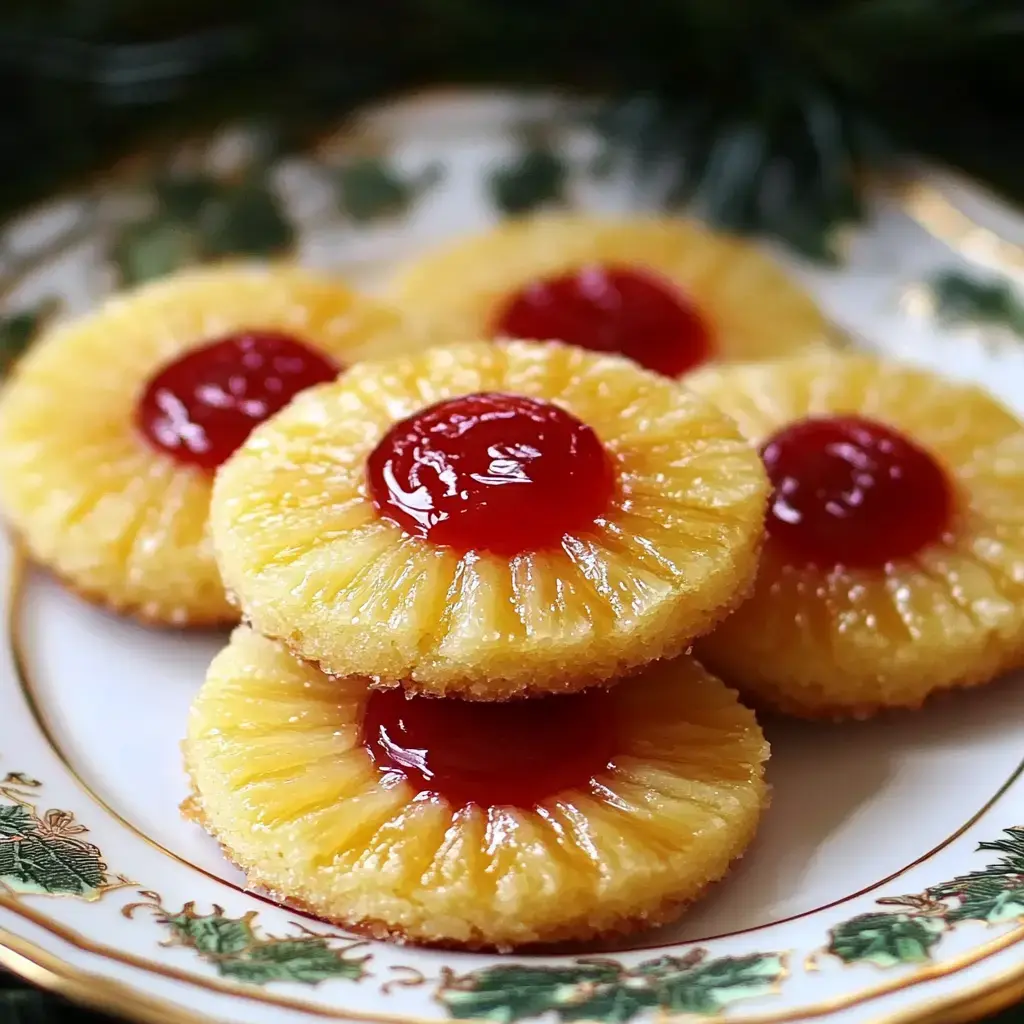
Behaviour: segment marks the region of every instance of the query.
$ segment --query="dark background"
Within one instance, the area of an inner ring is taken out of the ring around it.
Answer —
[[[860,214],[859,193],[865,174],[917,153],[960,167],[1016,199],[1024,199],[1024,59],[1023,0],[600,0],[89,0],[3,0],[0,10],[0,215],[102,165],[115,155],[178,132],[199,130],[228,116],[259,117],[277,125],[284,145],[298,144],[368,98],[440,82],[559,86],[597,96],[606,103],[601,123],[616,151],[643,170],[655,163],[673,167],[672,201],[701,197],[706,215],[733,229],[767,231],[813,254],[822,254],[821,233]]]

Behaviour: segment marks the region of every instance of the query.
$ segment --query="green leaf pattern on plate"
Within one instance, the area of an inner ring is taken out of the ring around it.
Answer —
[[[264,934],[257,924],[257,912],[251,911],[240,917],[231,917],[219,905],[213,905],[209,913],[198,913],[195,903],[189,902],[176,912],[167,911],[156,892],[143,892],[147,902],[128,905],[122,912],[129,918],[141,907],[156,912],[157,920],[171,930],[170,944],[192,948],[223,977],[250,984],[263,985],[273,982],[288,982],[312,985],[335,978],[358,981],[365,976],[366,955],[353,956],[352,951],[364,943],[342,935],[316,933],[303,929],[299,935],[280,937]]]
[[[995,278],[984,279],[953,271],[938,273],[927,285],[937,319],[951,325],[986,326],[1003,328],[1024,339],[1024,301],[1019,290],[1008,280]]]
[[[880,967],[888,967],[902,963],[918,963],[927,961],[930,957],[931,948],[938,942],[945,927],[941,919],[907,913],[888,913],[876,912],[859,915],[833,928],[828,951],[847,963],[868,962]]]
[[[928,893],[935,898],[954,898],[958,903],[945,917],[950,924],[968,920],[977,920],[993,923],[1015,920],[1024,917],[1024,826],[1006,829],[1004,837],[992,842],[982,842],[978,849],[1002,852],[1004,856],[987,868],[965,875],[931,888]]]
[[[13,894],[29,894],[78,897],[87,900],[97,899],[105,890],[123,884],[123,880],[110,878],[98,847],[80,838],[87,830],[67,811],[51,809],[40,814],[30,799],[41,784],[23,773],[11,772],[0,783],[0,890]]]
[[[42,329],[59,307],[59,301],[50,299],[29,308],[6,315],[0,315],[0,374],[4,373],[37,337]]]
[[[500,965],[459,977],[448,972],[437,995],[453,1017],[460,1019],[485,1019],[505,1024],[554,1012],[561,1021],[600,1021],[609,1024],[622,1024],[649,1010],[714,1016],[734,1001],[770,994],[787,973],[783,958],[775,953],[707,959],[704,950],[696,950],[685,956],[663,956],[628,969],[614,961],[581,961],[565,967],[531,967],[520,965]]]
[[[521,215],[550,204],[564,203],[570,170],[565,158],[552,147],[543,143],[529,146],[509,162],[492,170],[489,177],[488,184],[493,203],[501,213],[512,216]]]
[[[281,255],[293,245],[296,233],[274,188],[268,168],[255,162],[241,174],[230,178],[195,172],[174,174],[161,172],[151,180],[138,183],[149,198],[149,213],[118,226],[109,252],[122,286],[136,285],[193,264],[231,256],[264,257]]]
[[[442,180],[444,172],[440,164],[434,163],[415,174],[405,174],[384,160],[373,158],[366,158],[343,165],[333,172],[336,185],[336,197],[339,210],[355,224],[367,224],[374,221],[407,213],[420,198]]]
[[[594,1021],[603,1024],[623,1024],[651,1014],[717,1016],[737,1001],[763,997],[776,991],[787,975],[787,953],[779,951],[712,957],[701,947],[683,954],[659,956],[631,966],[614,959],[584,959],[554,966],[507,962],[459,975],[444,967],[435,983],[415,971],[413,984],[436,983],[435,997],[452,1018],[511,1024],[552,1014],[561,1022]],[[993,924],[1024,920],[1024,826],[1016,826],[994,841],[981,843],[978,850],[999,852],[1000,858],[987,867],[933,886],[921,894],[880,898],[878,904],[899,908],[859,914],[832,927],[825,951],[847,964],[869,964],[881,968],[928,963],[944,934],[960,922],[974,919]],[[367,944],[348,935],[312,931],[295,923],[298,934],[274,936],[259,927],[257,910],[234,917],[215,904],[204,914],[190,901],[174,912],[165,908],[158,893],[142,890],[143,901],[121,907],[121,914],[131,920],[139,909],[149,910],[170,934],[165,944],[191,949],[226,979],[257,986],[280,982],[313,985],[337,979],[358,983],[369,976],[370,953],[355,952]],[[79,838],[85,830],[68,811],[49,810],[39,815],[32,800],[42,784],[24,772],[9,772],[0,782],[0,891],[10,896],[62,895],[94,900],[107,890],[130,884],[121,876],[110,877],[98,847]],[[380,985],[385,997],[393,982]]]

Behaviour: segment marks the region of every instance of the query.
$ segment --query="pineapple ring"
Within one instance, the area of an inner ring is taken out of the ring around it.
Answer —
[[[667,921],[721,876],[751,842],[768,795],[762,772],[769,748],[755,719],[730,690],[688,658],[656,665],[628,686],[610,690],[622,753],[586,788],[564,790],[534,808],[455,806],[437,795],[418,794],[405,779],[385,784],[360,738],[368,681],[330,678],[243,625],[215,660],[192,708],[183,752],[194,793],[182,810],[212,833],[253,884],[332,922],[387,937],[458,946],[507,948],[530,943],[592,938]]]
[[[733,417],[746,435],[759,444],[785,425],[809,416],[857,413],[895,428],[932,455],[943,468],[953,488],[954,514],[948,532],[912,557],[891,561],[880,569],[794,565],[769,532],[753,596],[697,647],[698,657],[752,698],[786,712],[809,718],[866,717],[886,707],[917,707],[934,691],[983,683],[1024,661],[1024,425],[978,388],[954,384],[925,371],[863,355],[816,354],[758,365],[709,368],[687,382]]]
[[[371,675],[379,685],[490,700],[577,688],[609,680],[658,658],[679,654],[745,596],[756,570],[768,484],[760,459],[729,420],[701,398],[625,360],[554,343],[477,343],[427,349],[416,356],[354,367],[333,383],[310,389],[259,428],[218,472],[211,509],[214,541],[224,580],[254,627],[335,675]],[[481,391],[506,391],[556,403],[593,428],[612,458],[618,480],[609,511],[585,532],[565,534],[560,547],[510,556],[473,551],[464,554],[411,535],[378,513],[366,492],[366,458],[393,423],[439,400]]]
[[[403,340],[396,314],[355,296],[338,282],[295,269],[259,269],[241,266],[185,272],[111,299],[96,312],[55,329],[25,354],[0,395],[0,493],[7,517],[35,559],[50,568],[79,595],[152,623],[202,626],[238,620],[226,598],[215,562],[207,525],[212,475],[178,462],[143,441],[132,422],[139,391],[160,366],[196,346],[233,331],[256,328],[291,331],[345,363],[373,354],[398,351]]]
[[[691,301],[709,330],[712,351],[722,360],[752,360],[786,354],[825,342],[832,329],[813,301],[772,261],[748,243],[712,232],[698,223],[680,219],[603,220],[570,215],[548,215],[505,223],[488,233],[460,241],[429,254],[404,269],[395,280],[392,291],[397,303],[439,336],[459,340],[489,337],[502,302],[529,284],[594,265],[649,270],[681,290],[683,297]]]

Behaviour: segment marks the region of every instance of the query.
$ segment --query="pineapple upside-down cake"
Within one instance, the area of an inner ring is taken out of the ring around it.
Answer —
[[[53,329],[22,358],[0,394],[0,505],[28,551],[78,593],[105,606],[154,623],[201,626],[238,619],[221,586],[209,536],[208,513],[213,471],[259,421],[274,412],[305,386],[334,378],[342,366],[367,356],[391,354],[411,343],[396,313],[357,296],[335,280],[296,269],[229,267],[183,272],[113,298],[95,312]]]
[[[614,679],[659,658],[680,654],[745,596],[756,569],[769,484],[757,453],[713,404],[628,360],[556,343],[513,341],[436,347],[408,357],[356,365],[334,382],[308,390],[252,434],[218,472],[211,509],[214,542],[224,579],[252,626],[335,676],[369,676],[379,685],[487,700],[571,690]]]
[[[214,661],[191,711],[183,753],[194,791],[183,810],[209,830],[254,885],[328,920],[384,938],[477,948],[497,948],[599,937],[667,921],[727,871],[754,835],[767,793],[762,771],[769,750],[752,713],[739,704],[735,694],[688,657],[650,667],[625,686],[509,703],[404,696],[399,690],[371,690],[364,678],[334,679],[243,625]]]
[[[864,355],[817,353],[770,363],[707,368],[688,382],[730,415],[760,448],[774,489],[767,517],[767,538],[753,596],[695,649],[705,664],[760,702],[806,717],[864,717],[886,707],[916,707],[934,691],[983,683],[1024,662],[1024,424],[979,388],[950,382],[930,372]]]
[[[432,332],[452,342],[492,337],[559,340],[593,350],[626,355],[650,369],[675,378],[706,361],[768,358],[823,344],[831,334],[827,322],[812,300],[773,262],[747,242],[721,235],[692,220],[644,218],[608,220],[578,215],[546,215],[506,222],[488,233],[455,242],[416,261],[400,272],[393,286],[394,301]]]

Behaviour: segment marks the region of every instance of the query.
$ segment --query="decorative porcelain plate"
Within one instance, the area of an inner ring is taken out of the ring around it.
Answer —
[[[454,953],[362,941],[249,892],[213,842],[177,812],[187,788],[178,753],[187,709],[223,636],[148,631],[84,605],[5,546],[0,554],[6,633],[0,647],[0,963],[39,984],[140,1021],[275,1022],[314,1019],[417,1022],[457,1019],[630,1022],[721,1017],[746,1024],[828,1018],[837,1022],[961,1020],[1024,998],[1024,678],[938,700],[921,712],[836,727],[767,720],[774,799],[756,843],[729,879],[674,927],[633,937],[619,946],[509,956]],[[552,102],[490,97],[440,97],[380,110],[304,159],[275,160],[258,132],[236,132],[118,168],[101,192],[62,197],[11,226],[2,239],[3,341],[16,342],[49,318],[86,310],[100,294],[200,258],[287,251],[306,264],[338,270],[371,288],[393,264],[438,241],[494,222],[504,210],[559,203],[617,211],[641,202],[621,178],[603,176],[594,141],[583,128],[566,127]],[[873,347],[980,381],[1024,413],[1024,308],[1020,297],[1023,223],[991,201],[943,178],[922,178],[912,189],[879,197],[872,225],[845,240],[843,265],[823,270],[775,253],[818,298],[847,344]],[[550,148],[521,148],[541,124]]]

